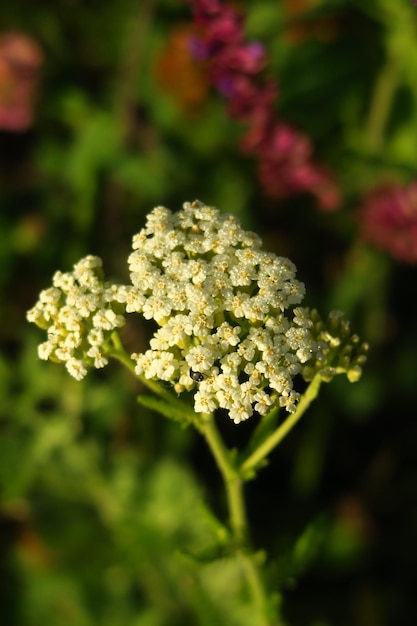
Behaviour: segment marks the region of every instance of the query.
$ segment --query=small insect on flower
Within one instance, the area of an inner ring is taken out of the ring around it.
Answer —
[[[194,371],[190,368],[189,374],[193,381],[198,382],[202,382],[200,381],[204,380],[204,375],[199,372]]]

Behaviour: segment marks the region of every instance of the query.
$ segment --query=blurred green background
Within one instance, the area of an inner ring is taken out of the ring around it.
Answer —
[[[204,497],[221,518],[225,513],[218,471],[197,435],[137,406],[138,384],[115,363],[78,384],[60,366],[38,361],[36,348],[44,336],[26,322],[25,314],[57,269],[68,271],[83,254],[101,255],[108,278],[127,280],[126,260],[132,235],[143,226],[145,215],[158,203],[177,210],[183,202],[197,198],[239,216],[245,227],[261,233],[267,249],[292,258],[307,289],[306,303],[326,314],[330,308],[342,308],[372,349],[361,381],[353,386],[341,379],[322,389],[321,397],[247,490],[255,546],[268,550],[270,580],[285,581],[284,616],[292,626],[412,626],[415,622],[415,565],[417,558],[417,339],[416,270],[361,241],[357,210],[362,194],[388,178],[404,185],[415,179],[417,159],[417,8],[407,0],[243,1],[248,38],[263,41],[269,55],[268,76],[279,82],[279,114],[313,139],[318,157],[336,172],[343,192],[343,206],[334,213],[320,213],[310,196],[269,199],[258,182],[255,163],[238,151],[243,128],[227,115],[224,101],[209,86],[204,68],[189,59],[187,44],[193,22],[189,5],[181,0],[44,0],[34,5],[27,0],[15,0],[0,7],[0,34],[22,33],[36,43],[39,56],[23,78],[35,87],[19,96],[32,113],[27,127],[17,130],[0,121],[0,621],[5,626],[197,626],[254,624],[239,608],[235,566],[225,558],[204,565],[198,578],[186,553],[206,549],[220,529],[199,505]],[[294,577],[289,573],[287,553],[300,536],[311,546],[309,563]],[[252,422],[235,426],[219,415],[223,435],[231,446],[239,446],[251,434]],[[8,76],[0,54],[0,108],[19,79]],[[133,350],[144,344],[140,321],[127,327],[126,344]]]

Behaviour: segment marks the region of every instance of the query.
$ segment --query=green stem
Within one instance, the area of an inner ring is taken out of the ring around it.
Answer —
[[[262,621],[258,622],[260,626],[278,626],[277,618],[270,618],[268,607],[269,604],[262,576],[261,575],[255,554],[250,554],[242,550],[238,553],[238,557],[254,602],[258,609],[258,613]]]
[[[292,414],[242,463],[240,470],[243,475],[249,475],[284,438],[299,420],[310,405],[313,400],[317,397],[321,382],[320,376],[316,375],[307,388],[298,404],[296,411]]]
[[[386,63],[380,73],[375,86],[365,130],[365,147],[374,154],[378,153],[383,147],[384,132],[397,88],[399,79],[399,65],[398,55],[390,52]]]
[[[120,120],[122,133],[121,138],[124,142],[132,138],[132,110],[136,102],[137,77],[141,75],[141,71],[144,67],[148,67],[149,60],[145,58],[149,49],[149,39],[152,28],[156,2],[152,0],[143,0],[139,3],[133,0],[127,14],[127,18],[124,32],[120,34],[122,38],[121,53],[121,60],[114,89],[116,110],[116,117]]]
[[[126,352],[120,339],[118,332],[114,331],[111,336],[111,342],[113,347],[108,346],[106,353],[109,356],[115,358],[129,369],[135,376],[135,365],[132,359]]]
[[[274,626],[276,620],[271,621],[268,616],[268,597],[256,554],[249,547],[249,540],[248,523],[244,498],[244,485],[245,479],[234,461],[234,455],[225,445],[217,428],[212,414],[202,414],[197,420],[193,411],[194,418],[193,423],[205,438],[216,462],[224,482],[228,507],[230,526],[232,533],[232,549],[239,561],[246,581],[261,620],[258,626]],[[107,354],[118,360],[124,365],[158,396],[176,406],[179,402],[190,413],[190,408],[182,402],[157,382],[135,374],[135,368],[134,363],[123,347],[119,335],[115,332],[112,336],[112,347],[108,347]]]

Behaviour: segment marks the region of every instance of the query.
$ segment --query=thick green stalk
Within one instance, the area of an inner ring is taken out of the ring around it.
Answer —
[[[230,524],[232,531],[235,544],[241,546],[245,544],[247,539],[247,521],[243,495],[243,482],[231,460],[231,452],[225,446],[216,426],[212,415],[205,415],[199,428],[206,440],[219,468],[225,484],[228,505],[230,518]]]
[[[224,481],[229,512],[230,524],[234,547],[234,552],[240,563],[254,602],[257,607],[260,618],[259,626],[274,626],[276,620],[270,621],[268,614],[268,601],[267,594],[256,556],[249,548],[249,538],[248,525],[243,491],[244,482],[239,471],[234,464],[231,451],[225,446],[216,426],[212,415],[206,415],[199,428],[205,438],[218,466]]]

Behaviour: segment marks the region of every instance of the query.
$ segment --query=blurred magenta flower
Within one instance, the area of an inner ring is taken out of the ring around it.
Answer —
[[[315,196],[321,208],[327,210],[337,208],[340,203],[340,192],[332,174],[314,162],[312,144],[309,138],[279,120],[274,107],[279,87],[273,82],[267,80],[260,74],[267,64],[266,51],[260,42],[246,42],[242,15],[233,7],[219,0],[188,0],[192,6],[195,22],[199,30],[199,36],[191,39],[190,48],[195,58],[206,61],[210,80],[228,102],[228,111],[231,116],[247,125],[248,129],[242,139],[242,148],[245,153],[257,159],[260,180],[266,193],[274,197],[283,197],[298,193],[309,193]]]
[[[296,193],[307,192],[315,196],[322,210],[332,210],[338,207],[340,203],[340,193],[331,173],[323,167],[313,162],[313,149],[311,141],[306,137],[290,126],[274,120],[267,117],[264,124],[255,125],[244,137],[242,143],[245,150],[258,158],[259,163],[258,167],[259,177],[266,192],[272,197],[285,197]]]
[[[361,223],[362,234],[364,238],[379,248],[391,254],[396,260],[411,264],[417,263],[417,182],[414,182],[405,187],[389,184],[382,185],[368,193],[359,212]]]
[[[0,35],[0,129],[16,132],[26,131],[33,122],[33,109],[39,82],[40,69],[43,60],[43,56],[40,46],[31,38],[21,32],[8,32]]]

